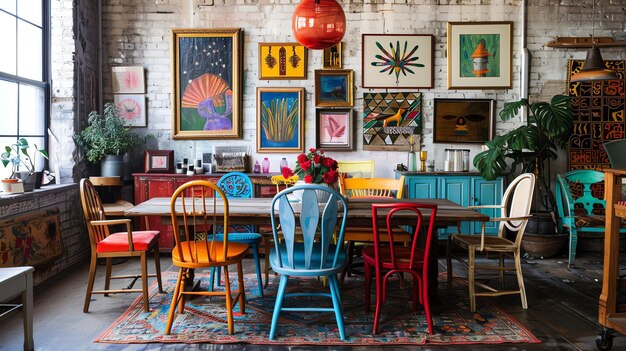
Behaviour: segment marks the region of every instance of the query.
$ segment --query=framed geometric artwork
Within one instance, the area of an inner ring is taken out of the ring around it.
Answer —
[[[447,36],[448,89],[509,89],[512,85],[512,42],[513,22],[449,22]]]
[[[351,108],[339,108],[335,109],[316,109],[316,148],[320,148],[329,151],[349,151],[354,150],[353,115]]]
[[[305,99],[304,88],[277,88],[259,87],[257,90],[257,124],[256,128],[257,134],[257,152],[261,153],[280,152],[287,153],[285,152],[301,153],[304,149],[304,105]]]
[[[495,101],[488,99],[436,99],[434,101],[434,143],[484,143],[492,139],[494,134],[494,119]]]
[[[383,150],[406,151],[410,149],[409,139],[411,135],[419,146],[422,129],[422,116],[421,112],[422,102],[422,94],[417,92],[375,92],[375,93],[363,93],[363,150]]]
[[[114,94],[114,103],[118,110],[118,116],[125,121],[125,125],[131,127],[147,127],[146,114],[146,99],[144,94]]]
[[[315,102],[316,106],[325,107],[349,107],[353,106],[353,90],[354,86],[353,79],[353,70],[315,70]]]
[[[241,28],[227,29],[171,29],[172,88],[173,129],[172,139],[222,139],[242,137],[242,39]]]
[[[122,93],[137,94],[141,94],[145,93],[144,72],[144,68],[141,66],[114,66],[112,69],[112,89],[114,94]]]
[[[174,173],[174,150],[144,150],[144,173]]]
[[[275,80],[288,79],[294,80],[307,78],[307,48],[298,43],[258,43],[259,67],[259,79]]]
[[[434,56],[434,35],[401,34],[362,34],[362,88],[433,88]]]
[[[322,59],[323,63],[322,67],[325,69],[342,69],[342,44],[340,41],[339,43],[329,48],[323,49],[323,55]]]

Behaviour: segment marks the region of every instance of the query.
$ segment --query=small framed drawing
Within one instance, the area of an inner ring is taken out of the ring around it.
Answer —
[[[434,35],[402,34],[362,34],[362,88],[433,88],[434,56]]]
[[[353,81],[353,70],[315,70],[315,100],[316,106],[325,107],[349,107],[353,106],[353,90],[354,86]]]
[[[133,94],[141,94],[145,93],[144,72],[144,68],[141,66],[114,66],[112,69],[112,89],[114,94],[122,93]]]
[[[280,152],[288,152],[301,153],[304,149],[304,105],[305,101],[304,88],[279,88],[259,87],[257,90],[257,152],[261,153]]]
[[[146,116],[146,104],[145,96],[142,94],[114,94],[114,103],[118,110],[118,116],[125,121],[125,125],[131,127],[147,127]]]
[[[307,78],[307,48],[299,43],[259,43],[258,49],[259,61],[259,79],[275,80],[288,79],[294,80]]]
[[[495,101],[490,99],[436,99],[434,101],[434,143],[484,143],[492,139],[494,134],[494,121]]]
[[[512,85],[512,40],[513,22],[449,22],[447,28],[447,43],[448,89],[509,89]]]
[[[340,41],[339,43],[329,48],[323,49],[323,69],[342,69],[342,44]]]
[[[331,151],[350,151],[354,150],[353,115],[352,108],[340,108],[336,109],[316,109],[316,148],[320,148]]]
[[[144,169],[145,173],[174,173],[174,150],[144,150]]]

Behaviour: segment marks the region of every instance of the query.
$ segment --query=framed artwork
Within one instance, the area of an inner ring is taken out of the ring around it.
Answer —
[[[436,99],[434,101],[434,143],[484,143],[491,140],[494,136],[495,120],[495,101],[490,99]]]
[[[350,151],[354,150],[353,118],[353,113],[351,108],[340,108],[336,109],[316,109],[316,148],[321,148],[330,151]]]
[[[258,52],[259,58],[259,79],[275,80],[288,79],[294,80],[307,78],[307,48],[299,43],[259,43],[259,48]]]
[[[362,34],[362,88],[433,88],[434,56],[434,35],[398,34]]]
[[[512,40],[513,22],[449,22],[447,27],[448,79],[448,89],[507,89],[512,87]]]
[[[114,66],[112,69],[112,89],[114,94],[122,93],[133,94],[141,94],[145,93],[144,68],[141,66]]]
[[[329,48],[323,49],[323,69],[342,69],[342,44],[340,41],[339,43]]]
[[[420,146],[420,139],[422,128],[422,95],[418,92],[376,92],[363,94],[363,150],[409,151],[410,147],[409,141],[412,137],[416,144]]]
[[[145,173],[174,173],[174,150],[144,150],[144,169]]]
[[[238,27],[228,29],[172,29],[171,37],[173,129],[172,139],[222,139],[242,137],[242,113],[241,109],[242,95],[242,33]]]
[[[118,110],[118,115],[124,120],[126,125],[130,127],[147,127],[146,114],[146,97],[142,94],[114,94],[114,103]]]
[[[305,101],[304,88],[277,88],[259,87],[257,91],[257,152],[261,153],[280,152],[285,152],[302,153],[304,149],[304,105]]]
[[[316,106],[325,107],[349,107],[353,106],[353,70],[315,70],[315,100]]]

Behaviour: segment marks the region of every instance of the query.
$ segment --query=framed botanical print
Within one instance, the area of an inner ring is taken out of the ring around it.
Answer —
[[[307,48],[298,43],[259,43],[259,49],[258,53],[259,59],[259,79],[275,80],[288,79],[294,80],[307,78]]]
[[[354,87],[352,70],[315,70],[315,100],[316,106],[325,107],[349,107],[353,106],[353,91]]]
[[[323,62],[323,69],[342,69],[342,44],[340,41],[339,43],[329,48],[324,49],[322,58]]]
[[[494,121],[495,101],[490,99],[434,99],[434,143],[484,143],[492,139],[494,134]]]
[[[114,66],[112,69],[112,89],[114,94],[122,93],[129,94],[141,94],[145,93],[144,70],[143,66]]]
[[[349,151],[354,150],[353,115],[352,108],[338,108],[334,109],[316,109],[316,148],[321,148],[330,151]]]
[[[144,169],[145,173],[174,173],[174,163],[173,159],[174,155],[174,150],[144,150]]]
[[[242,138],[242,113],[241,109],[242,93],[242,70],[241,66],[242,34],[239,28],[227,29],[172,29],[171,36],[173,130],[172,139],[213,139]]]
[[[144,94],[114,94],[114,103],[118,110],[119,117],[124,120],[126,126],[135,127],[147,127],[146,116],[146,98]]]
[[[433,88],[434,56],[434,35],[402,34],[362,34],[362,88]]]
[[[259,87],[257,91],[257,152],[261,153],[280,152],[287,153],[285,152],[301,153],[304,149],[304,105],[305,99],[304,88],[281,88]]]
[[[513,22],[448,22],[447,43],[448,89],[507,89],[512,87],[512,40]]]

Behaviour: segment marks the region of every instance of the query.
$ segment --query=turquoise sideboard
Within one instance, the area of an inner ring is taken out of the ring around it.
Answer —
[[[414,199],[425,198],[444,198],[464,206],[491,205],[500,204],[504,185],[505,177],[501,176],[491,182],[482,178],[478,172],[408,172],[396,171],[396,178],[405,175],[405,197]],[[481,234],[481,224],[464,222],[461,225],[461,232],[465,234]],[[457,233],[457,227],[450,227],[439,230],[439,239],[447,239],[448,233]],[[496,235],[498,222],[487,223],[485,234]],[[495,209],[483,209],[482,212],[492,217],[500,216],[499,210]]]

